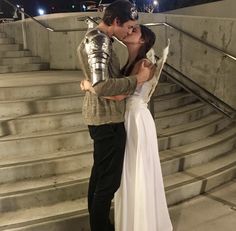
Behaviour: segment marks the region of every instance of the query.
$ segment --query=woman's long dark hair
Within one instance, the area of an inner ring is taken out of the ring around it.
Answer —
[[[147,27],[143,25],[140,25],[141,35],[141,37],[144,41],[143,45],[140,48],[137,56],[130,66],[126,70],[128,63],[127,61],[126,65],[122,68],[121,73],[127,76],[130,75],[130,74],[134,67],[137,62],[142,59],[147,57],[146,56],[147,52],[151,49],[154,44],[156,40],[156,36],[154,32],[150,29]]]

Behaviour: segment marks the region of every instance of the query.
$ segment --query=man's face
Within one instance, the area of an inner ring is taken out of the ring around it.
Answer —
[[[115,22],[113,25],[114,26],[113,35],[118,39],[122,41],[129,35],[132,34],[134,26],[135,27],[137,23],[137,21],[135,20],[130,20],[121,25],[117,21],[116,19]]]

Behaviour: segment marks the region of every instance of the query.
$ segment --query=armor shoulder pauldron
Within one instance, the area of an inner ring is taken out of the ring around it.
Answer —
[[[88,58],[88,62],[91,73],[91,78],[92,84],[93,86],[102,81],[106,80],[108,77],[108,63],[111,53],[112,46],[111,45],[111,41],[109,37],[103,33],[98,30],[93,30],[89,32],[88,32],[86,36],[84,41],[85,45],[85,51],[87,54]]]

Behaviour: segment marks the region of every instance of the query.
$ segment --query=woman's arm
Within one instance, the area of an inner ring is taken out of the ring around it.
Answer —
[[[81,90],[85,91],[89,91],[93,93],[93,94],[97,94],[96,93],[93,87],[92,86],[91,82],[90,82],[87,80],[82,80],[80,84]],[[128,97],[128,95],[118,95],[114,96],[104,96],[103,98],[107,99],[112,100],[120,101],[126,99],[124,98]]]
[[[128,97],[130,95],[118,95],[114,96],[106,96],[102,98],[118,101],[121,101]]]
[[[144,58],[140,60],[135,64],[135,65],[131,73],[131,75],[135,75],[138,72],[140,67],[143,66],[148,67],[150,71],[149,74],[148,79],[147,81],[153,78],[154,75],[156,70],[156,65],[152,63],[149,59],[145,58]],[[142,83],[138,83],[137,85],[141,85],[145,82],[140,82]]]

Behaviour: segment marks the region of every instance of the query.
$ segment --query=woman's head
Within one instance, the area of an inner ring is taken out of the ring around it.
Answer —
[[[141,51],[146,55],[148,51],[152,48],[155,43],[156,39],[156,35],[155,34],[152,30],[147,27],[143,25],[140,25],[141,34],[141,38],[144,42],[142,47],[140,49],[140,53]]]
[[[152,48],[155,42],[156,38],[156,36],[154,32],[147,27],[143,25],[137,25],[133,30],[132,34],[128,35],[123,41],[126,46],[133,46],[137,47],[138,50],[139,48],[139,54],[143,56],[141,57],[144,58],[145,57],[147,52]]]
[[[123,41],[123,42],[129,49],[129,46],[132,46],[134,48],[131,50],[136,50],[137,55],[133,63],[130,67],[128,71],[129,72],[130,72],[135,63],[144,58],[146,58],[147,52],[152,48],[155,43],[156,39],[156,35],[155,34],[152,30],[147,27],[143,25],[138,25],[133,29],[133,33],[127,36]]]

